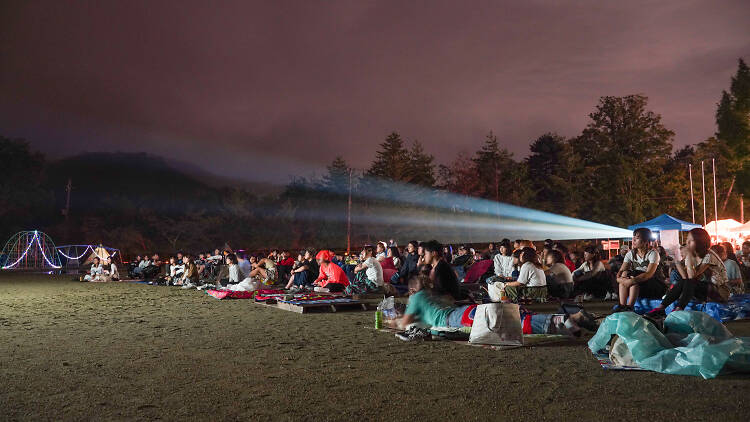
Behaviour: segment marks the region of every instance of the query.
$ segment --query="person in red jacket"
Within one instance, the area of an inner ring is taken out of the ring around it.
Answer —
[[[349,280],[345,273],[340,267],[331,261],[334,255],[330,250],[322,250],[317,254],[316,259],[320,268],[319,277],[312,283],[316,286],[314,290],[317,292],[342,292],[349,284]]]

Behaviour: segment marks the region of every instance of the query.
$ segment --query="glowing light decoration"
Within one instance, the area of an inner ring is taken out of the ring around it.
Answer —
[[[0,268],[4,270],[39,270],[58,269],[62,267],[58,253],[53,241],[46,233],[36,231],[28,231],[18,232],[7,241],[0,255]]]
[[[114,261],[119,261],[120,251],[117,249],[100,245],[89,245],[63,245],[57,247],[57,252],[65,259],[63,265],[67,268],[77,268],[93,259],[94,256],[102,260],[106,259],[108,257],[112,257]]]

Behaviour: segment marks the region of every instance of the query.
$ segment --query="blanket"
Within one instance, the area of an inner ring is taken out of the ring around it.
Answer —
[[[237,291],[221,290],[209,289],[204,291],[209,295],[215,298],[220,300],[225,299],[252,299],[256,292],[244,291]]]
[[[724,322],[741,319],[750,319],[750,294],[745,294],[741,295],[732,295],[729,299],[727,303],[709,302],[704,303],[691,301],[684,310],[689,311],[699,311],[704,312],[720,322]],[[662,301],[659,299],[653,299],[639,298],[634,305],[634,311],[638,314],[643,314],[658,306]],[[666,310],[667,315],[673,311],[675,304],[671,304]]]

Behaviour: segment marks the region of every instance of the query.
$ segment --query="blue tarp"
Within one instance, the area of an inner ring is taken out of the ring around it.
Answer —
[[[692,223],[677,219],[667,214],[663,214],[655,218],[638,224],[632,225],[627,228],[630,230],[634,230],[638,228],[647,228],[653,231],[675,230],[684,231],[688,231],[694,228],[699,228],[703,227],[699,224]]]
[[[590,349],[595,355],[606,348],[613,335],[617,335],[625,342],[635,361],[641,368],[667,374],[700,376],[706,379],[713,378],[721,373],[738,372],[750,372],[750,338],[735,337],[719,322],[702,312],[678,311],[669,314],[664,322],[665,335],[645,319],[632,312],[616,313],[607,317],[600,326],[597,332],[588,343]]]
[[[742,295],[732,295],[729,299],[727,303],[709,302],[705,303],[695,302],[691,302],[686,306],[685,310],[700,311],[704,312],[713,318],[719,321],[724,322],[740,319],[746,319],[750,318],[750,294],[744,294]],[[639,298],[634,305],[634,311],[638,314],[643,314],[660,305],[662,299],[651,299]],[[669,314],[673,309],[675,304],[671,304],[665,311]]]

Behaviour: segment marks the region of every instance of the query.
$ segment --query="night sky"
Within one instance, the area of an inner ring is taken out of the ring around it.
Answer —
[[[571,137],[581,132],[600,95],[646,94],[680,145],[698,142],[715,133],[714,114],[722,90],[727,88],[740,56],[750,59],[750,1],[477,1],[424,2],[420,1],[365,2],[361,1],[232,2],[210,1],[3,1],[0,7],[0,135],[30,139],[34,147],[55,158],[87,151],[147,151],[232,177],[287,182],[289,174],[319,173],[335,154],[342,154],[354,167],[366,168],[379,144],[390,131],[397,130],[408,140],[420,139],[439,162],[447,162],[460,151],[473,152],[491,129],[518,158],[527,155],[529,141],[549,130]]]

